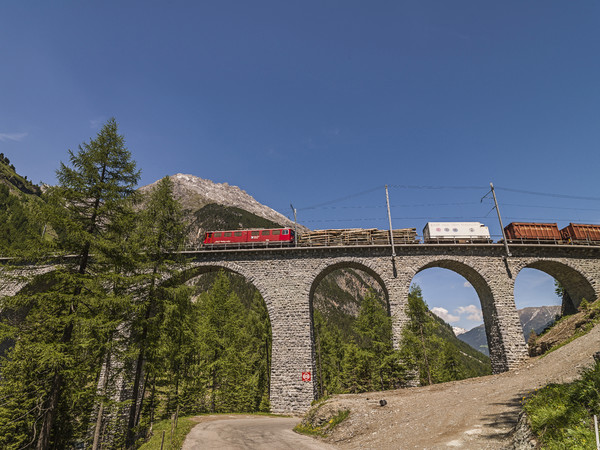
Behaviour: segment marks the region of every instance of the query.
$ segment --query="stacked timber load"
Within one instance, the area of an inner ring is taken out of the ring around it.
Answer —
[[[380,230],[373,228],[371,229],[338,229],[316,230],[300,235],[298,241],[298,246],[325,246],[360,245],[385,245],[390,244],[390,234],[388,230]],[[394,244],[417,243],[415,228],[393,230]]]
[[[417,238],[416,228],[407,228],[403,229],[396,229],[392,230],[394,244],[409,244],[418,243]],[[389,230],[377,230],[377,232],[372,234],[372,244],[377,245],[385,245],[390,244],[390,235]]]

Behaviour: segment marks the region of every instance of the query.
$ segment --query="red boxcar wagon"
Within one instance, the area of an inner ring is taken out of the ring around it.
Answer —
[[[588,224],[581,224],[571,223],[566,227],[561,230],[562,239],[569,243],[586,244],[596,244],[600,243],[600,225]]]
[[[246,246],[250,247],[269,246],[285,246],[294,244],[294,230],[290,228],[279,228],[277,229],[261,229],[241,230],[219,231],[209,231],[205,233],[205,237],[203,243],[204,247],[231,247]]]
[[[508,242],[538,243],[561,243],[562,239],[558,227],[556,223],[535,223],[513,222],[505,227],[505,232]]]

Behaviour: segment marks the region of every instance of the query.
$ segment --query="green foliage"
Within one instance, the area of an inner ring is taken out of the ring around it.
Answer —
[[[399,352],[393,350],[391,319],[383,303],[373,291],[369,291],[361,301],[360,309],[357,318],[350,321],[352,330],[345,330],[339,326],[335,326],[336,322],[329,315],[329,321],[317,308],[313,312],[317,365],[317,379],[320,396],[347,392],[354,393],[395,388],[400,386],[406,377],[406,367],[402,362]],[[348,323],[345,319],[341,324]]]
[[[417,286],[413,285],[409,294],[407,311],[410,321],[404,328],[402,339],[402,348],[401,352],[405,360],[418,371],[421,384],[429,384],[449,381],[484,375],[491,373],[489,358],[473,349],[455,337],[450,327],[438,317],[430,313],[425,302],[422,297],[421,289]]]
[[[7,256],[18,256],[26,253],[30,253],[33,248],[38,249],[41,241],[42,229],[40,225],[39,217],[41,205],[41,200],[37,197],[19,195],[12,193],[6,185],[0,183],[0,237],[0,255]]]
[[[193,226],[208,230],[239,229],[240,227],[247,228],[279,228],[281,225],[236,207],[232,207],[215,204],[208,204],[194,213],[194,222]]]
[[[161,180],[139,208],[140,198],[134,189],[139,175],[114,121],[109,120],[95,139],[81,145],[76,153],[69,150],[69,165],[61,164],[57,174],[59,185],[49,189],[42,199],[26,197],[0,183],[0,253],[29,259],[50,254],[63,258],[61,268],[38,278],[14,297],[2,299],[0,329],[0,371],[0,448],[34,447],[68,448],[90,443],[90,431],[111,432],[111,446],[132,446],[154,426],[157,418],[214,411],[245,412],[269,411],[271,331],[266,305],[256,289],[240,278],[221,273],[206,277],[204,289],[177,277],[186,264],[177,258],[186,230],[182,208],[173,198],[170,178]],[[138,401],[121,401],[116,381],[124,377]],[[102,417],[122,417],[125,411],[129,417],[125,424],[102,421]],[[233,218],[244,221],[255,219],[232,209]],[[262,222],[256,226],[274,226]]]
[[[37,445],[42,448],[71,446],[85,436],[92,406],[96,398],[95,384],[111,335],[122,319],[131,297],[124,290],[110,288],[126,284],[113,271],[120,262],[114,249],[124,242],[124,235],[114,226],[132,213],[133,188],[139,176],[130,154],[123,146],[123,138],[117,134],[117,123],[112,118],[102,129],[95,140],[81,146],[77,154],[70,152],[70,166],[62,164],[57,174],[60,184],[49,192],[43,214],[50,227],[57,232],[55,242],[42,241],[37,251],[73,255],[62,268],[55,271],[43,291],[22,291],[19,295],[4,299],[0,309],[15,319],[0,322],[0,342],[10,338],[16,344],[2,359],[2,382],[0,386],[0,398],[10,398],[10,406],[0,406],[0,427],[3,431],[0,444],[7,446]],[[89,259],[93,251],[94,260]]]
[[[350,410],[340,410],[328,420],[318,425],[313,425],[308,421],[304,421],[294,427],[294,431],[304,435],[326,437],[331,434],[334,429],[341,423],[348,418],[350,414]]]
[[[555,289],[555,293],[561,300],[565,292],[565,290],[563,286],[559,281],[555,279],[554,281]]]
[[[566,384],[551,384],[536,392],[525,400],[523,407],[529,418],[533,430],[545,449],[585,449],[594,448],[595,437],[594,432],[593,415],[600,415],[600,364],[596,363],[593,367],[584,371],[580,379],[572,383]]]
[[[24,194],[39,196],[41,193],[41,189],[36,185],[27,180],[27,176],[22,176],[17,173],[14,166],[10,164],[10,160],[1,153],[0,154],[0,185],[10,186],[11,190],[18,191]]]
[[[163,432],[164,434],[164,444],[162,448],[165,450],[172,450],[181,449],[187,435],[197,423],[190,417],[178,417],[177,426],[174,430],[173,435],[171,439],[172,421],[171,419],[158,421],[154,424],[151,438],[139,447],[140,450],[160,450],[163,442]]]
[[[223,273],[219,273],[211,290],[200,295],[198,300],[199,314],[199,338],[198,347],[208,389],[208,411],[213,412],[236,412],[268,410],[268,362],[271,339],[270,334],[270,326],[263,302],[258,294],[253,297],[250,308],[246,308],[238,296],[231,288],[229,278]]]
[[[392,329],[391,318],[379,294],[371,290],[360,301],[359,311],[355,318],[349,311],[358,300],[349,292],[342,290],[337,279],[344,277],[355,277],[358,287],[364,283],[358,272],[350,270],[334,272],[334,276],[326,277],[318,288],[319,295],[328,299],[314,305],[313,316],[317,370],[317,387],[320,396],[349,392],[353,393],[398,388],[413,380],[414,372],[418,373],[421,384],[435,383],[491,374],[490,359],[455,337],[451,327],[429,311],[418,286],[412,286],[409,296],[407,312],[411,320],[404,328],[400,349],[394,350],[392,343]]]

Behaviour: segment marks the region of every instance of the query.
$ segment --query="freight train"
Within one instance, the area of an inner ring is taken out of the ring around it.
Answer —
[[[305,233],[297,240],[293,228],[276,228],[274,229],[258,229],[211,231],[206,232],[203,241],[203,248],[266,247],[337,245],[383,245],[390,244],[389,231],[370,229],[336,230],[321,230]],[[600,225],[572,223],[560,230],[556,223],[536,223],[512,222],[504,228],[507,243],[540,244],[577,244],[600,245]],[[423,230],[423,242],[427,244],[438,243],[493,243],[487,226],[479,222],[428,222]],[[394,244],[415,244],[419,242],[414,228],[394,230]]]

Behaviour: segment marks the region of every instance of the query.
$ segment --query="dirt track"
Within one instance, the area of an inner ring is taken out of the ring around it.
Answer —
[[[326,442],[344,448],[410,449],[460,448],[473,449],[496,449],[508,447],[511,443],[510,435],[520,412],[520,401],[530,392],[551,382],[567,382],[577,378],[582,368],[593,364],[592,354],[600,350],[600,326],[596,326],[590,333],[543,357],[529,360],[520,369],[502,374],[417,388],[366,394],[336,396],[326,402],[323,408],[335,410],[351,409],[351,413],[348,419],[340,425]],[[388,404],[383,407],[379,406],[379,399],[385,399]]]
[[[320,409],[323,415],[340,410],[351,409],[350,417],[337,427],[333,435],[324,441],[294,434],[291,430],[300,419],[247,416],[203,416],[198,418],[201,423],[191,431],[183,448],[271,449],[277,448],[316,449],[336,447],[346,449],[446,449],[451,448],[474,449],[495,449],[510,448],[512,440],[511,433],[521,411],[520,402],[530,392],[551,382],[567,382],[575,379],[583,368],[593,364],[593,353],[600,350],[600,326],[596,326],[590,333],[542,358],[531,359],[518,370],[496,375],[424,387],[355,395],[339,395],[328,400]],[[387,405],[379,407],[379,399],[386,399]]]

